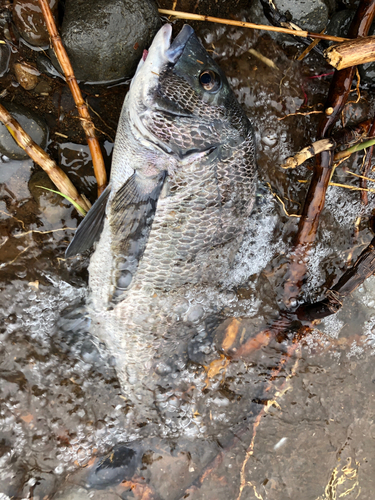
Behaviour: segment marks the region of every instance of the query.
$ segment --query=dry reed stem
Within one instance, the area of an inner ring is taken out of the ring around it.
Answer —
[[[0,103],[0,119],[4,124],[16,142],[32,159],[36,163],[46,172],[54,184],[56,185],[60,192],[74,200],[79,205],[87,211],[90,209],[84,199],[81,197],[69,178],[61,168],[56,165],[56,164],[43,149],[34,142],[28,134],[24,131],[20,125]]]
[[[165,9],[158,9],[159,14],[170,15],[180,19],[202,21],[212,22],[215,23],[241,27],[283,33],[303,37],[307,37],[327,40],[339,42],[343,42],[349,40],[348,38],[338,37],[305,31],[306,30],[295,30],[267,25],[263,25],[246,22],[232,20],[203,15]]]
[[[332,139],[323,139],[313,143],[309,146],[304,148],[292,157],[287,158],[280,168],[287,169],[293,169],[304,163],[308,159],[318,154],[323,151],[335,149],[337,143]]]
[[[375,59],[375,36],[368,36],[366,37],[362,37],[342,43],[338,45],[332,46],[325,50],[324,55],[328,63],[339,70],[349,67],[374,61]]]
[[[74,74],[70,61],[57,30],[50,7],[47,0],[38,0],[45,20],[46,26],[50,36],[53,49],[66,78],[66,81],[70,89],[76,105],[86,137],[91,154],[93,163],[94,171],[98,186],[98,196],[103,192],[107,184],[107,177],[103,158],[99,143],[96,137],[95,128],[93,124],[86,104],[82,97],[82,95]]]

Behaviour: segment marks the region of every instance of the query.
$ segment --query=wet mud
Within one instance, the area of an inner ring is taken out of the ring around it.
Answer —
[[[313,164],[312,160],[292,172],[279,168],[284,160],[313,141],[330,80],[330,70],[314,52],[301,61],[294,59],[304,48],[291,43],[282,46],[267,35],[204,23],[195,26],[204,44],[221,65],[254,126],[257,140],[260,183],[257,201],[230,278],[221,291],[223,309],[188,346],[179,397],[159,397],[169,421],[146,423],[134,421],[132,405],[120,389],[113,360],[90,334],[86,308],[88,255],[66,261],[63,255],[81,218],[68,202],[37,186],[50,187],[44,173],[29,160],[15,162],[3,157],[0,169],[0,496],[1,500],[26,498],[67,500],[100,499],[286,499],[323,500],[343,498],[373,499],[375,469],[374,438],[375,281],[373,276],[347,300],[339,314],[323,321],[299,343],[292,343],[292,336],[279,343],[275,341],[244,358],[231,361],[223,355],[223,344],[233,352],[277,317],[281,303],[284,276],[293,237],[301,210]],[[369,225],[375,195],[369,192],[369,207],[362,209],[358,192],[331,185],[302,292],[303,300],[318,300],[373,237]],[[26,106],[45,119],[49,128],[48,152],[70,176],[77,187],[93,202],[97,193],[89,154],[65,81],[45,75],[38,77],[48,90],[42,94],[16,86],[12,71],[0,79],[8,99]],[[127,84],[110,87],[82,86],[91,108],[109,170],[113,139]],[[363,87],[358,103],[355,88],[341,120],[349,124],[371,116],[374,108],[372,94]],[[357,185],[349,171],[358,173],[363,158],[360,153],[341,165],[332,178],[336,183]],[[11,56],[36,65],[37,53],[22,44]],[[234,316],[242,327],[227,335]],[[262,54],[274,63],[272,69],[256,54]],[[354,237],[354,224],[361,213],[358,236]],[[201,300],[209,302],[209,290]]]

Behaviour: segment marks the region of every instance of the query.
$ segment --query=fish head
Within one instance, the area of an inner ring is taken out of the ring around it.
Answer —
[[[204,48],[190,25],[185,25],[172,42],[172,25],[166,24],[158,32],[147,54],[142,58],[132,82],[129,94],[130,111],[129,115],[143,139],[146,139],[166,153],[177,156],[180,160],[203,151],[209,151],[214,147],[232,141],[232,146],[239,144],[249,132],[250,125],[246,116],[236,99],[224,73]]]

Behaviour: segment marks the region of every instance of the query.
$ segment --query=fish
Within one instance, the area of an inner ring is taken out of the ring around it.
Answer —
[[[155,404],[155,392],[172,394],[177,373],[183,373],[188,364],[189,342],[199,334],[203,339],[209,316],[220,312],[226,299],[223,283],[230,274],[237,251],[243,239],[244,228],[253,208],[257,181],[256,149],[252,125],[235,96],[223,71],[207,52],[190,26],[186,24],[172,41],[172,26],[166,23],[156,35],[148,51],[144,53],[133,78],[122,108],[115,143],[109,184],[83,220],[66,252],[67,258],[82,252],[97,242],[89,264],[89,307],[93,335],[101,341],[115,360],[117,374],[124,394],[145,409]],[[147,410],[145,418],[154,418]]]

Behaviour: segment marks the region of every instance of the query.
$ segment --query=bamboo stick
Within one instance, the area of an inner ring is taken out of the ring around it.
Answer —
[[[82,126],[86,135],[87,142],[91,153],[93,163],[94,171],[98,186],[98,196],[103,192],[107,184],[107,177],[104,162],[99,143],[96,137],[94,124],[93,124],[86,104],[82,97],[82,95],[74,74],[70,61],[57,30],[50,7],[47,0],[38,0],[40,5],[56,56],[65,75],[66,81],[71,91],[80,117]]]
[[[324,51],[324,55],[328,63],[330,64],[338,70],[341,70],[353,66],[370,62],[375,61],[375,36],[371,36],[367,37],[364,37],[349,41],[330,47]]]
[[[283,33],[302,37],[306,37],[339,42],[347,41],[349,38],[338,37],[316,33],[310,32],[303,30],[296,30],[285,28],[266,25],[255,24],[253,23],[226,19],[203,15],[165,9],[158,9],[159,14],[170,15],[180,19],[202,21],[204,21],[241,27]]]
[[[38,146],[22,128],[18,122],[11,116],[4,106],[0,105],[0,119],[7,128],[16,142],[32,159],[36,163],[46,172],[54,184],[56,185],[60,192],[72,199],[86,211],[90,208],[82,197],[81,197],[69,178],[61,168],[56,165],[56,164],[40,146]]]

